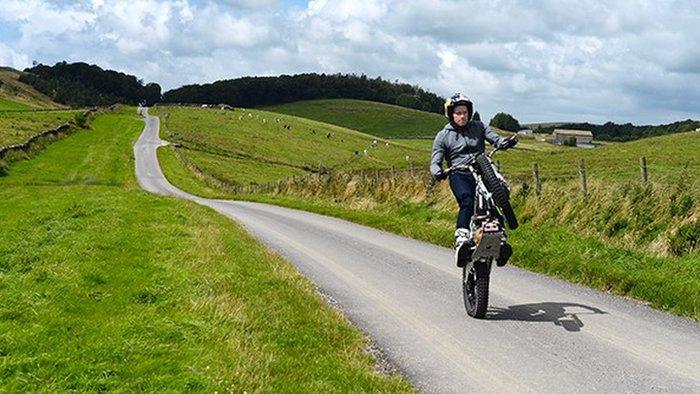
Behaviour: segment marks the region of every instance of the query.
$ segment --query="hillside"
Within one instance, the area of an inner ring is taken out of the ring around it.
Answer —
[[[40,92],[30,85],[20,81],[21,72],[12,68],[0,66],[0,110],[16,110],[38,108],[62,108],[64,106],[53,101],[47,96]]]
[[[60,125],[75,118],[82,111],[74,110],[60,110],[58,111],[12,111],[0,112],[0,147],[15,144],[22,142],[31,136]]]
[[[389,167],[404,168],[412,165],[425,166],[428,161],[424,151],[345,128],[302,118],[259,110],[242,110],[226,111],[211,109],[160,106],[153,112],[161,118],[163,139],[182,145],[178,150],[183,157],[205,173],[232,184],[264,183],[293,176],[323,172],[331,169],[342,171]]]
[[[446,117],[434,113],[416,110],[393,105],[369,101],[346,99],[332,99],[328,100],[319,100],[303,101],[266,107],[262,109],[315,120],[348,128],[384,138],[432,138],[446,123]]]

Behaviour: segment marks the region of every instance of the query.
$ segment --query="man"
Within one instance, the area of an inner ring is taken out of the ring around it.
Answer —
[[[457,93],[445,102],[445,115],[449,121],[436,136],[433,144],[430,169],[431,173],[436,180],[442,180],[448,178],[442,169],[442,160],[446,161],[448,167],[467,163],[474,154],[485,152],[485,140],[489,141],[492,145],[502,149],[507,149],[517,144],[517,139],[511,138],[502,138],[481,122],[471,119],[473,114],[473,104],[468,98]],[[449,174],[449,184],[459,206],[455,234],[456,260],[459,267],[463,267],[470,258],[474,245],[469,227],[473,212],[476,182],[471,173],[464,171],[456,171]],[[503,258],[499,265],[503,265],[513,251],[506,243]]]

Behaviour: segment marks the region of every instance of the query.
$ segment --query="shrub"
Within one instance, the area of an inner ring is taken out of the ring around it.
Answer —
[[[514,117],[509,114],[503,113],[497,113],[491,120],[489,124],[500,129],[510,131],[516,132],[520,129],[520,125],[518,121]]]

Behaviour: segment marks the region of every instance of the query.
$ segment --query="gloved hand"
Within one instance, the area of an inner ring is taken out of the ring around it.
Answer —
[[[499,149],[506,150],[513,147],[517,144],[518,141],[515,135],[512,136],[507,138],[503,140],[501,144],[499,145]]]
[[[441,181],[446,179],[448,175],[448,174],[441,170],[434,176],[434,177],[436,181]]]

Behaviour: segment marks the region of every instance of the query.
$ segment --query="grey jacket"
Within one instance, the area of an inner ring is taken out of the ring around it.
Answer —
[[[457,131],[452,123],[448,123],[436,136],[433,144],[430,171],[433,176],[435,176],[442,171],[442,164],[443,158],[447,163],[447,167],[463,164],[473,155],[485,151],[485,140],[487,140],[494,146],[499,146],[503,143],[504,139],[498,135],[488,127],[481,122],[471,120],[461,131]]]

